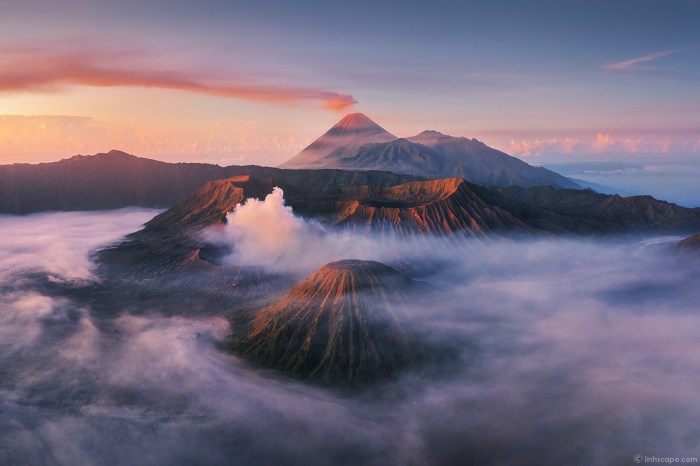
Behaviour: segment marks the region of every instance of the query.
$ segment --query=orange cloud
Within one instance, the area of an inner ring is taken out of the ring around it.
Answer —
[[[255,84],[235,82],[214,82],[193,74],[152,69],[120,67],[115,65],[108,55],[85,52],[66,54],[38,53],[29,51],[22,56],[0,57],[0,92],[48,92],[55,91],[66,85],[79,85],[99,87],[137,87],[169,89],[258,102],[277,104],[290,104],[302,102],[320,102],[322,108],[342,112],[357,102],[351,95],[330,91],[293,87]]]
[[[193,127],[186,131],[178,129],[138,129],[125,125],[100,121],[88,117],[57,115],[0,115],[0,164],[24,162],[45,162],[80,154],[91,154],[117,149],[141,156],[170,161],[190,161],[217,163],[222,165],[241,164],[252,164],[275,166],[301,150],[312,141],[298,139],[291,131],[271,137],[254,122],[234,119],[219,120],[205,127]]]
[[[602,152],[609,148],[614,146],[616,141],[610,134],[605,133],[597,133],[595,141],[592,146],[593,151],[598,152]]]

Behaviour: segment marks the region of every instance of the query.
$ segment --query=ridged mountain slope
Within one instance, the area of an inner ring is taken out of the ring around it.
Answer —
[[[402,324],[406,320],[411,296],[417,284],[396,270],[378,262],[351,260],[344,260],[325,265],[293,289],[278,301],[254,314],[241,338],[236,341],[233,348],[248,358],[262,365],[283,371],[296,376],[334,385],[351,386],[395,376],[401,369],[419,364],[425,356],[424,350],[414,335]]]
[[[131,234],[122,242],[99,251],[97,257],[100,263],[125,267],[133,273],[150,275],[194,265],[201,266],[207,265],[200,257],[200,250],[207,245],[201,235],[201,231],[206,227],[222,223],[227,213],[249,197],[264,198],[272,189],[271,181],[252,179],[248,175],[209,182],[188,196],[172,208],[158,215],[146,224],[143,230]]]
[[[412,234],[482,236],[491,234],[536,232],[507,211],[488,204],[462,179],[457,178],[411,182],[388,188],[373,188],[366,187],[350,188],[345,190],[350,200],[341,202],[335,224],[388,234]]]

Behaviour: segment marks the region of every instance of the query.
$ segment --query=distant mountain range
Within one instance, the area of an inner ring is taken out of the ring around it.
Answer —
[[[464,181],[460,176],[425,181],[424,177],[380,171],[325,169],[287,169],[253,166],[222,167],[208,164],[167,163],[137,157],[117,151],[91,156],[78,156],[58,162],[34,165],[22,164],[0,166],[0,213],[22,214],[50,210],[92,210],[136,206],[174,208],[157,221],[172,230],[173,222],[163,220],[176,214],[190,220],[200,218],[194,213],[200,204],[212,208],[220,204],[211,200],[226,198],[230,193],[223,191],[207,192],[223,183],[240,185],[243,176],[247,180],[245,194],[222,204],[217,214],[203,222],[217,221],[244,198],[265,196],[276,185],[284,190],[287,201],[299,215],[322,219],[354,229],[385,230],[403,234],[419,232],[439,234],[480,235],[535,231],[570,233],[597,233],[639,230],[688,231],[700,228],[697,222],[700,209],[688,209],[646,196],[624,197],[600,194],[590,190],[564,189],[552,186],[520,187],[488,187]],[[435,145],[443,136],[424,132],[419,140]],[[371,128],[370,133],[383,137],[379,130]],[[208,182],[215,182],[208,188],[201,188]],[[408,143],[399,139],[399,145]]]
[[[542,185],[576,189],[581,188],[575,182],[547,169],[531,166],[520,160],[493,149],[474,139],[450,137],[431,130],[407,139],[399,138],[386,131],[363,114],[353,114],[347,116],[312,144],[279,168],[252,166],[222,166],[199,163],[169,163],[138,157],[116,150],[91,156],[79,155],[53,163],[0,165],[0,213],[23,214],[42,211],[115,209],[129,206],[170,207],[208,181],[242,175],[291,181],[320,189],[328,175],[318,176],[318,170],[343,170],[344,175],[330,176],[345,185],[387,186],[411,180],[447,178],[462,178],[473,183],[502,187],[513,186],[530,187]],[[377,172],[396,173],[378,176]]]
[[[277,186],[285,188],[285,201],[297,215],[322,222],[329,227],[363,234],[372,233],[394,236],[431,236],[456,239],[468,237],[478,238],[511,237],[526,235],[582,235],[644,231],[687,232],[700,230],[700,209],[688,209],[646,196],[624,198],[596,193],[590,190],[564,190],[547,186],[532,188],[492,188],[473,184],[458,178],[419,181],[397,182],[394,174],[375,172],[369,185],[348,184],[347,173],[339,171],[308,171],[303,179],[310,179],[308,184],[292,182],[285,178],[290,172],[280,170],[267,179],[242,176],[209,182],[169,209],[147,223],[144,229],[127,237],[125,241],[99,253],[100,262],[108,266],[126,266],[131,274],[151,275],[193,267],[205,268],[218,264],[217,251],[207,244],[200,232],[205,228],[223,224],[226,214],[248,198],[263,198]]]
[[[133,206],[169,208],[209,181],[243,175],[249,175],[264,179],[274,178],[284,185],[302,185],[315,188],[325,188],[331,186],[362,185],[368,184],[387,186],[417,178],[404,175],[380,174],[371,172],[330,170],[315,171],[283,170],[278,168],[254,166],[235,166],[223,167],[211,164],[189,163],[168,163],[134,156],[120,151],[112,151],[91,156],[78,156],[52,163],[0,165],[0,213],[23,214],[44,211],[91,210],[112,209]]]
[[[572,180],[545,168],[532,166],[516,158],[494,149],[475,139],[448,136],[436,131],[425,131],[413,137],[398,138],[361,113],[348,115],[301,152],[280,166],[282,168],[338,168],[358,170],[381,170],[430,178],[460,177],[473,183],[504,187],[514,185],[524,187],[547,185],[563,188],[580,189],[580,185]]]

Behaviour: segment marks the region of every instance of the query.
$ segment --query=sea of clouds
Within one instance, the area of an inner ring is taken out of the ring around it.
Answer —
[[[419,276],[436,290],[410,312],[429,338],[466,342],[447,371],[413,371],[389,382],[359,390],[328,389],[305,384],[256,367],[217,346],[232,330],[226,316],[191,317],[186,310],[140,313],[131,304],[121,312],[101,313],[100,305],[49,292],[39,284],[49,281],[73,287],[98,281],[89,253],[138,228],[157,212],[135,209],[93,213],[53,213],[0,219],[0,464],[91,464],[138,465],[245,464],[491,465],[634,464],[634,455],[700,457],[700,331],[698,266],[668,249],[675,237],[469,241],[464,248],[427,238],[400,241],[331,232],[317,224],[296,218],[278,189],[264,200],[250,201],[229,214],[227,226],[206,235],[233,248],[227,261],[291,271],[301,276],[331,260],[357,258],[412,265],[433,264]]]
[[[659,160],[646,163],[617,162],[590,162],[550,164],[544,166],[564,175],[575,179],[593,183],[592,188],[597,191],[610,194],[616,193],[624,196],[639,195],[651,195],[656,198],[691,208],[700,207],[700,186],[697,181],[700,174],[700,164],[696,161],[680,161]]]

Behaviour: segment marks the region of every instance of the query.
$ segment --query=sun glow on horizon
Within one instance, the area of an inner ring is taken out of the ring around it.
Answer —
[[[694,5],[634,5],[641,13],[632,18],[621,2],[609,6],[605,19],[591,12],[587,3],[574,1],[556,22],[542,12],[559,12],[560,4],[509,7],[512,17],[486,4],[444,4],[449,16],[435,10],[397,10],[373,3],[372,19],[361,13],[360,5],[338,5],[330,10],[312,2],[293,9],[279,2],[270,9],[243,2],[234,8],[226,3],[208,0],[198,7],[183,3],[175,6],[158,0],[148,3],[69,0],[60,6],[44,0],[11,1],[0,23],[0,112],[3,116],[0,145],[0,163],[49,161],[79,153],[96,153],[114,148],[168,161],[220,161],[277,165],[329,129],[344,113],[365,112],[396,135],[409,136],[429,128],[457,136],[475,137],[514,156],[551,159],[620,156],[698,157],[700,136],[697,79],[700,73]],[[363,24],[363,35],[348,33],[358,24]],[[491,35],[496,16],[501,35]],[[609,135],[610,141],[597,140],[598,134]],[[623,32],[627,41],[615,40]],[[129,35],[121,34],[128,23]]]

